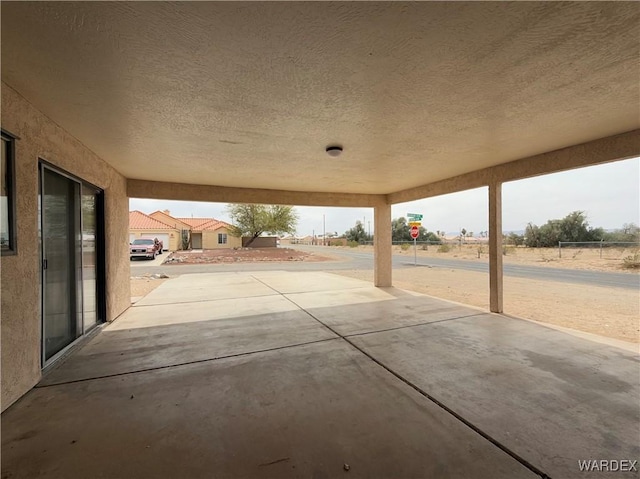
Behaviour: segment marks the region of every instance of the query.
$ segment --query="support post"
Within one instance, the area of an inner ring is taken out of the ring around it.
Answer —
[[[374,207],[374,285],[377,287],[388,287],[392,286],[392,243],[391,220],[391,205],[387,204]]]
[[[502,215],[501,198],[502,184],[497,182],[492,182],[489,186],[489,262],[490,284],[490,312],[503,313],[503,262],[502,239]]]

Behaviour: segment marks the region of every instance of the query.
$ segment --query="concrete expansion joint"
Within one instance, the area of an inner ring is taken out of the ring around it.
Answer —
[[[243,357],[268,352],[289,349],[301,346],[338,340],[340,337],[334,337],[282,346],[246,352],[184,362],[126,372],[98,376],[50,384],[38,385],[34,386],[34,388],[40,389],[90,381],[130,375],[155,371],[175,368],[197,364],[217,361],[232,358]]]
[[[161,304],[164,306],[175,304],[191,304],[200,303],[215,302],[218,300],[212,299],[207,299],[203,300],[198,300],[178,301],[174,301]],[[151,304],[139,304],[137,303],[131,306],[133,308],[152,307],[156,307],[159,305],[155,303]],[[255,298],[273,296],[275,296],[272,294],[259,294],[251,296]],[[225,298],[230,300],[237,299],[242,299],[245,297],[241,296],[242,297],[233,297]]]
[[[394,331],[398,330],[411,328],[421,326],[426,326],[468,318],[476,316],[482,316],[487,313],[482,312],[477,313],[439,320],[419,323],[391,328],[377,330],[373,331],[369,331],[360,333],[349,334],[341,337],[348,338],[362,336],[384,332]]]
[[[345,336],[329,326],[293,300],[265,283],[258,278],[252,276],[252,278],[268,287],[279,294],[321,325],[337,337],[333,339],[340,339],[365,356],[377,365],[401,381],[421,395],[441,408],[456,419],[502,451],[510,456],[531,471],[543,479],[551,479],[550,476],[506,446],[439,400],[394,370],[390,368],[351,341],[350,337],[360,336],[366,333]],[[391,330],[398,329],[402,329],[416,325],[396,328],[391,328]],[[473,317],[483,313],[478,313],[464,317]],[[451,320],[443,320],[432,323],[443,322]],[[424,323],[420,325],[425,325],[430,323]],[[382,330],[374,332],[384,332]],[[461,317],[452,319],[461,319]]]

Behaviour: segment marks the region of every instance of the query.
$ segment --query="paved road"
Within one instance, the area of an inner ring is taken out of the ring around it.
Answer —
[[[147,273],[183,274],[238,271],[254,271],[277,270],[300,271],[341,270],[347,269],[364,270],[373,270],[373,253],[363,251],[354,251],[317,246],[304,246],[298,245],[294,248],[320,254],[324,251],[339,259],[335,261],[316,263],[297,262],[285,263],[242,263],[211,265],[180,265],[176,264],[159,266],[154,266],[143,261],[131,262],[131,276],[138,276]],[[506,276],[580,284],[640,290],[640,275],[632,273],[616,273],[504,264],[504,272]],[[428,267],[464,270],[488,273],[488,264],[486,260],[475,261],[440,258],[418,258],[418,267]],[[413,257],[409,256],[393,255],[393,269],[414,268]]]

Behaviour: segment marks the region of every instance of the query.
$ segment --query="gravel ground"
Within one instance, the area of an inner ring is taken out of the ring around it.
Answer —
[[[199,250],[189,251],[178,251],[171,254],[165,264],[169,265],[174,264],[212,264],[246,262],[290,262],[295,261],[314,262],[327,261],[331,259],[314,253],[305,252],[287,248],[240,248],[237,249]]]

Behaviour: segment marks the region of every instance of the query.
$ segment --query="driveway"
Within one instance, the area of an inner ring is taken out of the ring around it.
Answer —
[[[132,273],[134,275],[141,271],[144,271],[144,268],[161,266],[164,261],[169,257],[170,253],[169,251],[165,251],[161,254],[157,255],[155,259],[151,260],[144,258],[135,258],[132,260],[130,260],[130,264]]]
[[[583,477],[578,460],[637,460],[640,388],[638,354],[523,321],[392,288],[380,289],[361,281],[325,273],[271,272],[190,274],[167,281],[94,336],[2,416],[2,477],[127,477],[230,478],[234,477],[485,478]],[[615,477],[638,477],[633,471]]]

